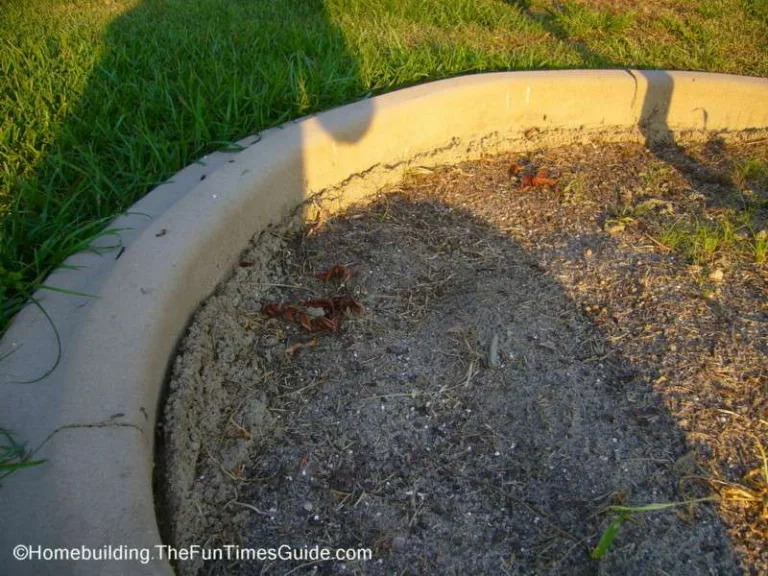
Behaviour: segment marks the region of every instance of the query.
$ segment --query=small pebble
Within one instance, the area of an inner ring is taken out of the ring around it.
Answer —
[[[709,276],[709,279],[714,282],[722,282],[724,278],[724,274],[723,270],[718,268],[712,271]]]
[[[313,506],[311,502],[305,502],[302,506],[302,507],[306,512],[310,512],[313,510]]]
[[[403,536],[395,536],[392,541],[392,547],[393,551],[401,551],[405,548],[406,542],[406,538]]]
[[[403,356],[408,354],[409,350],[408,346],[402,345],[391,345],[386,348],[386,352],[399,356]]]

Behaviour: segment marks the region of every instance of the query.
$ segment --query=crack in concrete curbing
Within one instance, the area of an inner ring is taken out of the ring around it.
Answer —
[[[318,193],[321,194],[327,191],[343,189],[345,187],[355,180],[362,180],[377,168],[383,165],[380,163],[376,163],[368,168],[358,172],[353,173],[336,185],[325,188]]]
[[[633,71],[629,69],[624,69],[625,72],[630,75],[634,83],[634,90],[632,100],[630,105],[630,109],[634,109],[636,103],[638,90],[638,80]]]
[[[449,143],[443,146],[435,148],[427,152],[417,154],[408,159],[388,164],[376,163],[363,170],[351,174],[340,182],[322,189],[311,195],[308,199],[320,197],[337,191],[341,191],[354,181],[359,180],[363,180],[378,168],[382,168],[384,173],[393,171],[404,165],[412,164],[417,161],[423,158],[431,158],[440,154],[456,148],[461,144],[461,139],[454,137]]]

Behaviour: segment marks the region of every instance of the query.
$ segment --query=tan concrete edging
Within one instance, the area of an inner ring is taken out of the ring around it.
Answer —
[[[336,191],[333,204],[336,209],[401,177],[407,165],[434,165],[501,151],[591,138],[649,140],[682,134],[699,138],[721,130],[726,138],[741,130],[768,130],[768,80],[713,74],[616,70],[501,73],[458,78],[407,89],[319,114],[240,141],[246,149],[238,153],[216,153],[189,167],[136,203],[127,214],[114,222],[124,248],[75,255],[66,262],[81,269],[57,269],[45,283],[92,297],[41,291],[35,295],[57,328],[61,343],[61,359],[52,326],[37,306],[29,305],[16,318],[0,343],[0,376],[0,424],[28,443],[46,463],[8,477],[0,489],[0,564],[6,574],[166,574],[172,571],[166,562],[17,562],[10,553],[16,544],[74,548],[152,548],[160,542],[153,504],[152,477],[155,424],[161,392],[176,345],[197,305],[222,281],[251,237],[286,216],[307,197],[321,191]]]

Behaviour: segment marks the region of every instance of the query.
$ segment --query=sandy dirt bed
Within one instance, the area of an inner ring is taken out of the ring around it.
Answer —
[[[173,371],[163,427],[158,483],[167,536],[174,545],[357,548],[374,550],[371,562],[198,561],[179,564],[181,574],[764,574],[768,571],[767,475],[761,450],[768,448],[768,266],[761,251],[768,241],[768,179],[759,167],[768,161],[768,143],[760,140],[730,148],[715,140],[706,145],[650,151],[637,144],[589,145],[547,150],[410,173],[402,184],[342,214],[306,224],[296,220],[256,238],[230,279],[200,308],[183,343]],[[718,499],[628,516],[606,554],[598,561],[590,556],[617,513],[611,507],[687,501],[710,497]],[[342,264],[331,279],[317,276]]]

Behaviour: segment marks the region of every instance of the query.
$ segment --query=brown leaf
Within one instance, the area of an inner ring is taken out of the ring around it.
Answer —
[[[361,314],[365,312],[365,310],[361,303],[348,296],[342,296],[334,299],[334,303],[337,308],[353,314]]]
[[[272,317],[280,317],[289,322],[297,324],[310,333],[323,331],[338,332],[343,314],[362,314],[365,310],[361,303],[348,296],[337,296],[330,298],[319,298],[299,301],[298,305],[278,303],[268,303],[263,308],[263,314]],[[323,309],[323,314],[319,316],[309,314],[306,309]]]
[[[554,185],[556,184],[556,180],[549,178],[549,173],[547,169],[543,168],[538,171],[538,172],[532,179],[532,186],[541,186]]]
[[[320,317],[313,319],[313,326],[315,331],[327,330],[334,333],[338,331],[339,323],[339,316],[333,317]]]
[[[296,343],[288,347],[285,352],[288,357],[293,357],[300,349],[316,346],[319,342],[317,337],[314,337],[308,342],[301,343],[303,342]]]
[[[323,298],[318,298],[316,299],[304,300],[299,303],[302,305],[311,308],[321,308],[325,310],[332,311],[336,309],[333,299]]]
[[[290,322],[294,322],[294,314],[298,312],[298,309],[294,306],[284,306],[282,310],[282,317]]]
[[[265,305],[262,311],[266,315],[270,317],[275,317],[281,315],[282,311],[282,306],[280,303],[276,303],[272,302],[274,303],[269,303]]]
[[[322,281],[326,282],[332,279],[336,279],[342,281],[349,279],[352,275],[352,271],[347,267],[343,265],[336,265],[320,273],[316,274],[316,278]]]
[[[552,185],[556,185],[556,180],[549,178],[549,173],[546,168],[542,168],[534,175],[524,175],[521,179],[521,185],[524,190],[537,187]]]
[[[533,180],[533,176],[529,175],[524,175],[521,179],[521,185],[524,190],[530,188],[534,187]]]
[[[313,319],[307,313],[302,311],[303,312],[298,312],[298,323],[305,329],[309,332],[314,332],[312,321]]]

